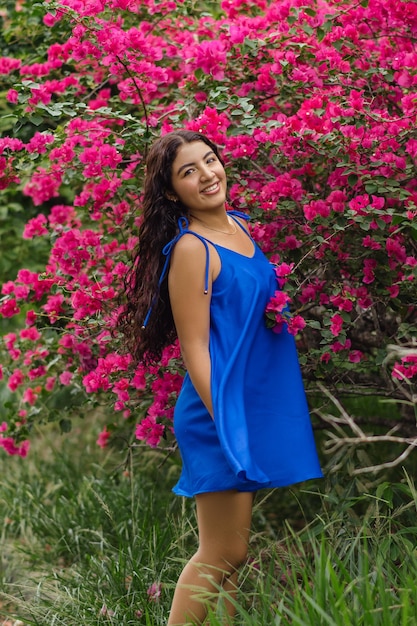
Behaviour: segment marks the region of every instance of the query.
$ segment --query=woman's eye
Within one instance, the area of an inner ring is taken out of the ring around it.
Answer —
[[[184,177],[190,174],[191,172],[192,174],[193,169],[191,168],[187,170],[184,173]]]

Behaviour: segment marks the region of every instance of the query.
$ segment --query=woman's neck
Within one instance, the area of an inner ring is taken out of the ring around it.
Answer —
[[[225,210],[222,215],[218,215],[216,216],[211,213],[210,214],[206,214],[202,217],[191,214],[190,216],[192,221],[201,228],[205,228],[205,229],[218,232],[223,234],[232,235],[236,234],[237,230],[236,224],[231,218],[227,216]]]

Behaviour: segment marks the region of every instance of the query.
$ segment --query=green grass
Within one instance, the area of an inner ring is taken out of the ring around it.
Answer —
[[[182,566],[196,545],[193,502],[173,496],[170,490],[178,474],[178,464],[170,461],[161,464],[162,457],[154,452],[136,454],[125,470],[118,452],[105,454],[93,444],[73,438],[55,443],[52,434],[37,445],[27,460],[1,456],[0,515],[1,531],[0,588],[0,626],[6,620],[20,620],[26,626],[164,625],[166,621],[173,589]],[[241,572],[241,589],[236,602],[236,626],[396,626],[411,626],[417,624],[417,494],[411,479],[405,473],[397,484],[382,483],[360,492],[350,486],[321,481],[319,493],[313,483],[300,488],[259,493],[254,516],[254,528],[249,561]],[[161,584],[161,595],[153,599],[147,592],[154,583]],[[213,626],[222,626],[221,616],[213,612],[207,622]]]

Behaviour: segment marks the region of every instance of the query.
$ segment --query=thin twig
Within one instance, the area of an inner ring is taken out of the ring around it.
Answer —
[[[417,445],[417,441],[410,445],[402,454],[392,461],[377,465],[371,466],[364,468],[359,468],[351,471],[352,475],[356,475],[361,474],[369,472],[376,472],[386,468],[395,467],[407,458],[411,452]]]
[[[399,443],[407,444],[416,447],[417,445],[417,437],[398,437],[390,435],[383,435],[359,437],[336,437],[335,435],[331,435],[333,442],[328,441],[324,444],[329,453],[334,451],[344,445],[355,445],[386,442]]]
[[[333,396],[334,395],[320,383],[318,383],[318,386],[323,393],[329,398],[340,412],[344,419],[344,423],[350,426],[351,430],[356,433],[360,437],[366,438],[366,436],[362,429],[357,425],[353,419],[347,412],[338,400]]]

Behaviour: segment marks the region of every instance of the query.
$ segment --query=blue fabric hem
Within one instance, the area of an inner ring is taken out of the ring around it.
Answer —
[[[208,487],[204,488],[198,488],[194,491],[188,492],[177,485],[173,487],[172,492],[176,495],[190,498],[203,493],[214,493],[226,491],[253,492],[263,489],[281,488],[305,482],[310,480],[321,479],[324,477],[322,472],[320,471],[316,473],[313,473],[307,477],[299,478],[295,478],[290,480],[286,480],[281,478],[272,479],[266,483],[256,483],[244,485],[242,484],[226,486],[219,488]]]

